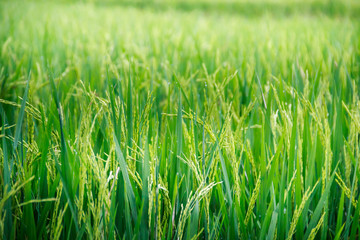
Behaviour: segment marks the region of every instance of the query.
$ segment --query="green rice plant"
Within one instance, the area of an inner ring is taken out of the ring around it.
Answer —
[[[341,239],[358,239],[360,211],[359,190],[360,123],[359,96],[360,77],[359,4],[355,1],[322,0],[299,2],[272,1],[256,2],[241,1],[222,3],[212,0],[200,3],[194,1],[116,2],[110,1],[0,1],[0,239]]]

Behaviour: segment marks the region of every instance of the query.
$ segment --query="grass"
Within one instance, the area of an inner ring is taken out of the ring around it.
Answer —
[[[360,67],[360,27],[356,13],[359,8],[356,2],[331,2],[343,6],[344,11],[319,8],[324,2],[305,2],[303,7],[306,11],[297,10],[298,3],[227,3],[157,2],[142,4],[136,2],[104,3],[11,2],[3,1],[0,5],[0,153],[0,239],[221,239],[359,239],[360,115],[359,101]],[[251,6],[250,10],[241,10],[244,6]]]

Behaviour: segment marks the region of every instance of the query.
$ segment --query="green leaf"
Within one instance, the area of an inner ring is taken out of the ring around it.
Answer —
[[[117,158],[116,159],[119,163],[123,178],[125,183],[126,189],[127,198],[130,205],[131,210],[131,214],[135,222],[137,218],[137,213],[135,197],[131,184],[129,177],[126,163],[118,141],[115,135],[114,133],[114,135],[115,149]]]
[[[24,115],[27,98],[29,89],[29,85],[31,74],[31,72],[30,72],[28,77],[25,92],[22,101],[20,110],[19,115],[17,119],[15,134],[14,139],[14,144],[13,146],[14,152],[17,147],[19,141],[21,130],[22,132],[22,126]]]
[[[309,224],[306,232],[304,236],[305,236],[305,239],[307,239],[311,231],[317,224],[319,220],[326,202],[327,202],[329,196],[332,183],[334,179],[336,170],[338,165],[337,165],[334,170],[326,186],[325,190],[324,190],[320,199],[315,209]]]

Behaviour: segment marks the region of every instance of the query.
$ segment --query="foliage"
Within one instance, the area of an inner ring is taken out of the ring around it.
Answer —
[[[360,203],[359,199],[360,113],[359,103],[360,65],[360,24],[347,14],[334,17],[322,13],[305,14],[246,16],[195,8],[190,11],[172,8],[161,11],[133,6],[34,2],[0,2],[0,118],[1,122],[0,167],[0,237],[6,239],[105,239],[194,239],[198,238],[291,239],[339,239],[358,238]]]

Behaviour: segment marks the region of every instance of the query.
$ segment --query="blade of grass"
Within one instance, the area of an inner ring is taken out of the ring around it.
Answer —
[[[11,174],[9,168],[9,162],[8,149],[5,136],[5,126],[7,125],[5,119],[6,119],[5,112],[4,113],[2,106],[1,108],[2,118],[3,122],[2,133],[4,137],[2,137],[2,141],[3,163],[3,190],[4,194],[3,196],[11,191],[11,180],[10,176]],[[4,212],[5,216],[4,223],[4,234],[2,237],[5,239],[10,239],[12,227],[12,223],[11,202],[11,197],[9,197],[9,199],[5,201],[4,208]]]
[[[334,179],[338,164],[337,164],[332,174],[324,191],[316,207],[309,224],[306,232],[304,236],[306,237],[304,238],[308,238],[312,229],[316,226],[321,216],[322,211],[329,196],[331,187]]]
[[[115,149],[117,158],[115,159],[118,161],[124,180],[126,188],[126,192],[129,204],[130,204],[131,212],[131,214],[135,222],[137,218],[137,214],[135,196],[130,181],[126,163],[118,141],[115,135],[114,133],[114,135]]]

